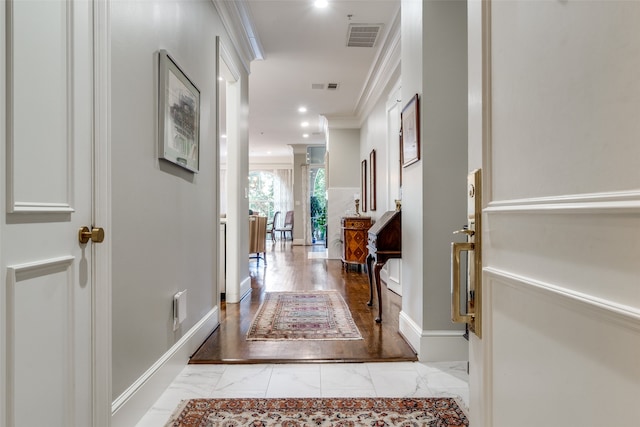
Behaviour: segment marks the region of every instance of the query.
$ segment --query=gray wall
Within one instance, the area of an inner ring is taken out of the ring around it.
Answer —
[[[148,369],[216,304],[214,286],[216,282],[217,250],[214,243],[217,235],[217,202],[214,189],[218,179],[215,168],[217,154],[216,141],[216,35],[226,36],[212,2],[206,0],[198,1],[159,1],[112,2],[112,171],[113,260],[113,397],[118,396]],[[166,49],[201,91],[200,173],[194,175],[180,168],[157,160],[157,105],[158,49]],[[188,289],[188,316],[176,333],[172,327],[172,298],[175,292]]]
[[[412,343],[418,351],[421,360],[466,359],[466,343],[454,334],[447,336],[446,331],[462,329],[461,325],[453,324],[450,319],[450,243],[453,239],[452,232],[460,228],[466,222],[467,122],[466,3],[462,1],[417,2],[407,0],[402,2],[402,98],[403,106],[417,93],[420,99],[421,160],[403,169],[402,209],[403,213],[403,257],[402,261],[403,313],[422,329],[422,337]]]
[[[337,129],[329,128],[329,142],[327,148],[329,155],[329,160],[330,164],[328,168],[327,184],[327,188],[354,187],[360,186],[360,171],[359,167],[360,157],[360,129]]]
[[[327,217],[328,258],[333,259],[340,259],[342,251],[341,233],[340,222],[347,211],[355,212],[354,194],[360,192],[360,129],[339,129],[329,128],[328,133],[327,154],[327,192],[328,196]]]

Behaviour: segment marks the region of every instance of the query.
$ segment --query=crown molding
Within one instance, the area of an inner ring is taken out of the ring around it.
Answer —
[[[331,116],[327,115],[326,117],[328,125],[328,129],[346,129],[361,128],[361,119],[356,116]]]
[[[389,30],[373,62],[355,107],[355,114],[359,121],[359,126],[363,122],[373,109],[389,84],[394,82],[400,78],[401,62],[401,19],[400,8],[399,6],[390,25]]]
[[[215,7],[238,55],[247,73],[250,71],[250,62],[254,60],[260,60],[264,59],[264,52],[258,35],[255,29],[250,9],[246,0],[236,0],[232,1],[224,0],[212,0]]]

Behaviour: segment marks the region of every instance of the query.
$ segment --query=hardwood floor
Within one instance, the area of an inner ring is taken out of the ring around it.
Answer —
[[[292,246],[290,242],[278,241],[272,245],[269,241],[266,255],[267,265],[261,259],[259,264],[254,260],[250,261],[252,292],[236,304],[221,304],[221,323],[191,358],[190,364],[244,363],[360,362],[387,361],[417,361],[416,354],[398,333],[398,318],[401,307],[401,298],[383,286],[383,321],[380,325],[374,321],[377,311],[377,299],[372,307],[367,306],[369,295],[368,279],[365,271],[358,272],[355,268],[343,269],[341,260],[309,259],[308,252],[325,250],[323,247]],[[246,341],[245,336],[250,324],[262,301],[265,291],[302,291],[306,290],[338,290],[347,303],[364,340],[317,341],[313,340],[291,341]]]

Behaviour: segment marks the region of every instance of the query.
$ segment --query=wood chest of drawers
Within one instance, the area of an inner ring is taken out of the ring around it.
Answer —
[[[368,230],[372,224],[371,217],[356,216],[358,217],[343,217],[341,220],[341,236],[343,244],[342,259],[343,264],[365,264],[368,254],[367,246],[368,240]]]

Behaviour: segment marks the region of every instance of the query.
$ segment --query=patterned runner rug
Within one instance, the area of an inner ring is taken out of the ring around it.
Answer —
[[[300,427],[305,426],[405,426],[456,427],[469,425],[468,419],[453,398],[329,398],[241,399],[193,399],[183,401],[164,427],[172,427],[258,426],[262,427],[273,426]]]
[[[247,334],[247,340],[343,340],[362,339],[360,333],[342,296],[337,291],[325,291],[323,292],[267,292],[263,302],[251,324]]]

